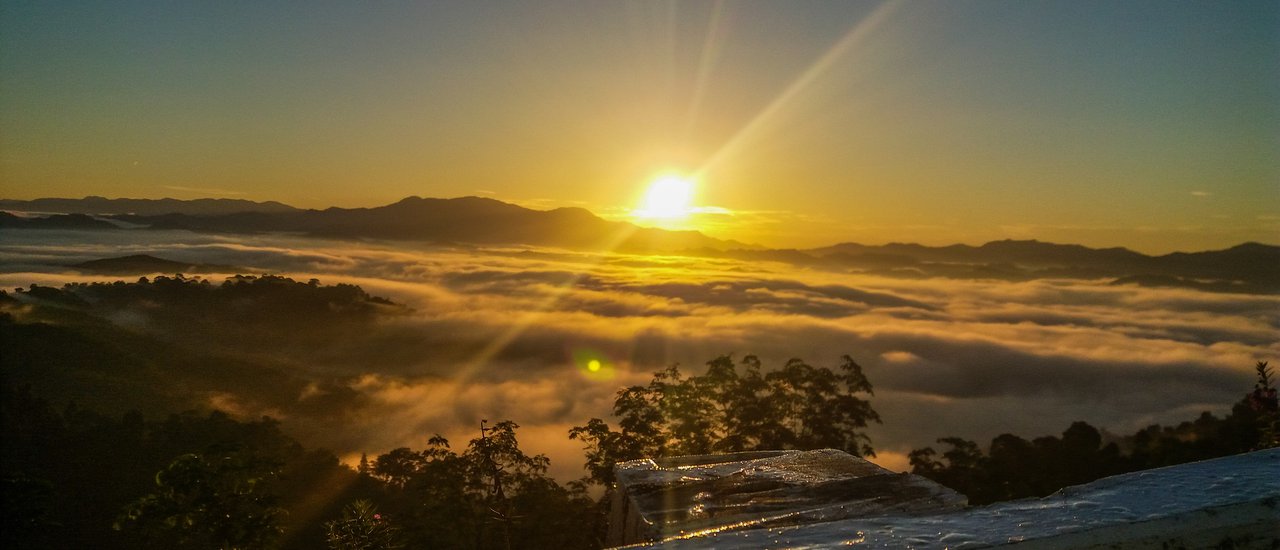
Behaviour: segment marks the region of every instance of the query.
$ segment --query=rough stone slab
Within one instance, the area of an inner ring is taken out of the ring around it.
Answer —
[[[753,530],[710,532],[671,537],[652,547],[681,549],[816,548],[851,546],[872,549],[960,549],[1016,546],[1020,550],[1131,548],[1138,549],[1183,548],[1249,548],[1268,549],[1280,547],[1280,448],[1120,475],[1069,488],[1042,499],[1026,499],[925,516],[852,517],[828,522]]]
[[[662,540],[670,537],[805,524],[876,515],[938,513],[963,507],[967,501],[963,496],[923,477],[891,472],[865,460],[840,451],[827,449],[816,451],[773,451],[636,460],[619,464],[615,471],[619,486],[613,497],[608,544],[615,545]]]

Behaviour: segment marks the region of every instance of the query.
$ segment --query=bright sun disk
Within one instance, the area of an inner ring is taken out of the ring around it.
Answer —
[[[677,176],[668,175],[657,178],[650,184],[645,196],[645,200],[642,208],[639,212],[643,217],[671,219],[684,218],[689,216],[693,190],[693,182],[689,179]]]

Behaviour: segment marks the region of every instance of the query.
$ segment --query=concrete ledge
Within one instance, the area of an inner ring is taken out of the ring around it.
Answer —
[[[923,477],[894,473],[847,453],[830,449],[815,451],[774,451],[635,460],[616,466],[618,485],[613,497],[608,545],[644,543],[679,537],[695,537],[716,533],[818,523],[853,517],[935,513],[962,508],[968,501],[961,495]]]
[[[1043,499],[1028,499],[926,515],[884,515],[873,517],[854,517],[781,527],[767,526],[761,529],[712,531],[667,537],[651,547],[684,549],[723,548],[727,549],[855,546],[865,548],[966,549],[1016,546],[1021,550],[1132,548],[1140,549],[1173,548],[1280,548],[1280,448],[1122,475],[1068,488]]]

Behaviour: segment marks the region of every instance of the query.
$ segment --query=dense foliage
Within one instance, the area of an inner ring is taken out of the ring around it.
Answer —
[[[344,508],[342,517],[325,523],[327,543],[331,550],[390,550],[403,547],[400,541],[400,531],[378,512],[376,507],[369,500],[357,500]]]
[[[274,420],[239,422],[222,413],[172,415],[161,421],[148,421],[135,412],[114,418],[75,408],[59,411],[26,391],[5,391],[3,417],[4,546],[14,548],[323,548],[327,542],[332,548],[597,548],[594,503],[578,484],[571,490],[546,477],[547,457],[527,455],[518,448],[515,422],[501,421],[470,442],[464,453],[454,453],[445,439],[433,436],[424,450],[397,449],[377,457],[357,473],[325,451],[308,451],[280,432]]]
[[[24,390],[5,387],[0,409],[5,444],[0,451],[0,473],[5,487],[4,546],[11,548],[256,548],[278,543],[294,548],[319,547],[323,534],[313,519],[336,515],[342,503],[368,492],[357,475],[327,452],[307,450],[280,431],[277,422],[268,418],[244,423],[219,412],[174,414],[159,420],[148,420],[134,411],[115,418],[72,406],[59,410]],[[325,486],[334,492],[332,500],[315,500],[309,489]]]
[[[261,548],[269,545],[282,531],[280,523],[286,511],[276,505],[276,497],[266,488],[276,474],[274,463],[250,453],[226,451],[184,454],[156,475],[156,491],[127,506],[115,525],[117,529],[131,532],[148,545],[157,547],[222,549],[227,548]]]
[[[30,386],[36,394],[114,414],[137,408],[146,414],[162,414],[205,406],[214,393],[233,397],[247,408],[277,411],[294,419],[304,416],[328,420],[359,408],[362,400],[346,381],[367,369],[365,362],[387,362],[379,351],[389,346],[368,336],[381,322],[407,310],[352,285],[323,285],[315,280],[301,282],[278,276],[235,276],[220,283],[177,275],[140,279],[134,282],[72,283],[57,287],[35,285],[0,294],[0,345],[4,350],[2,378],[15,387]],[[308,399],[298,399],[308,387]]]
[[[216,284],[208,279],[177,274],[172,276],[143,277],[134,282],[69,283],[60,288],[31,285],[25,289],[15,289],[15,298],[35,298],[42,302],[60,305],[66,310],[85,312],[115,320],[142,332],[164,334],[166,338],[203,348],[241,348],[248,344],[273,344],[296,343],[298,349],[324,343],[370,323],[379,315],[393,314],[407,310],[383,298],[369,295],[361,287],[348,284],[322,285],[315,279],[303,282],[276,275],[236,275]],[[280,339],[280,330],[286,322],[291,339]]]
[[[503,421],[483,429],[481,436],[471,440],[463,453],[453,452],[447,440],[439,436],[430,438],[425,449],[399,448],[379,456],[368,465],[366,473],[385,483],[385,508],[398,518],[407,546],[415,548],[588,548],[601,546],[586,527],[591,520],[593,502],[583,491],[564,488],[545,474],[550,461],[543,455],[528,456],[518,447],[515,422]]]

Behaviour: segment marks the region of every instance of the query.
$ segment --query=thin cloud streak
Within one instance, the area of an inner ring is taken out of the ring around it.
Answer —
[[[171,185],[164,185],[164,189],[189,193],[195,193],[204,195],[221,196],[236,196],[245,195],[245,192],[225,189],[181,186]]]

